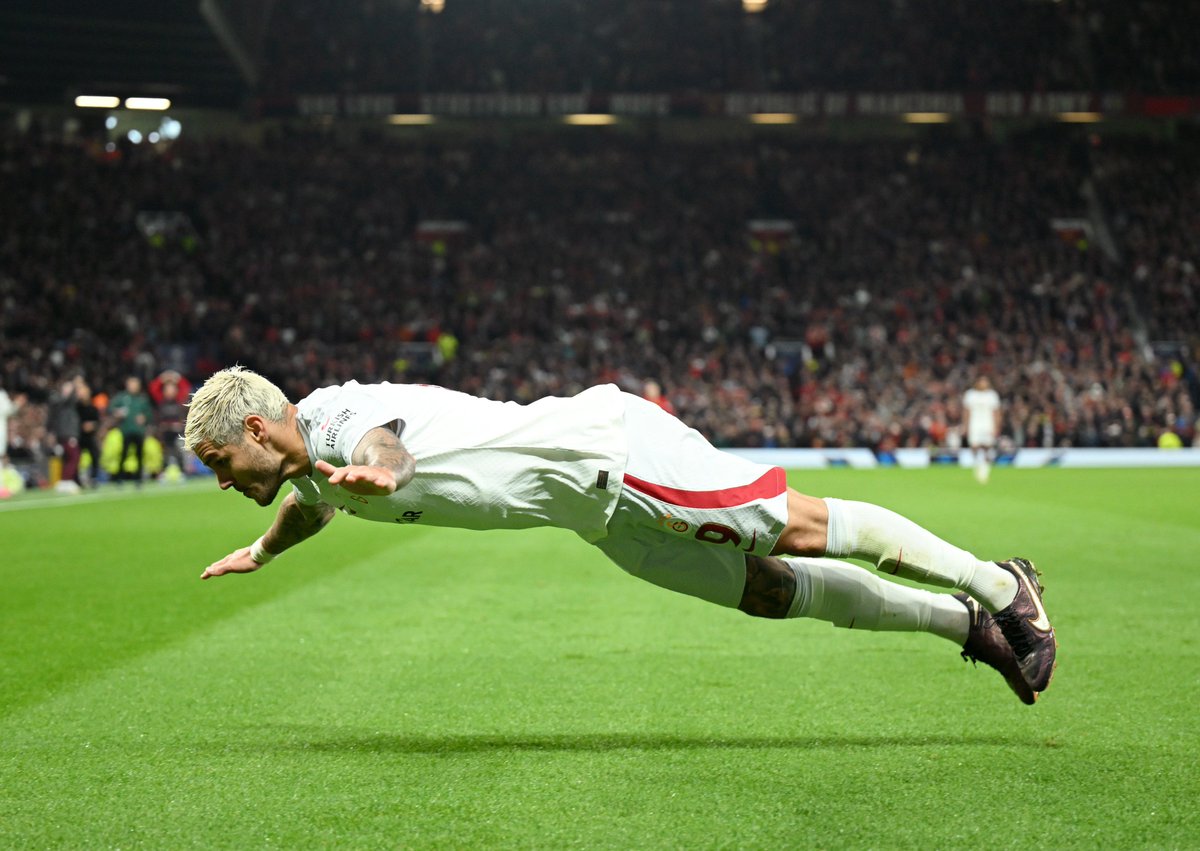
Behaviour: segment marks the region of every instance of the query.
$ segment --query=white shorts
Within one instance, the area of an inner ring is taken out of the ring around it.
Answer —
[[[627,572],[660,586],[734,608],[742,598],[746,576],[745,555],[769,555],[787,523],[786,477],[782,468],[756,464],[717,450],[700,434],[652,403],[627,393],[625,419],[629,450],[621,495],[608,525],[608,536],[595,544]]]
[[[968,430],[968,446],[972,448],[991,448],[995,446],[995,431],[990,428],[973,428]]]

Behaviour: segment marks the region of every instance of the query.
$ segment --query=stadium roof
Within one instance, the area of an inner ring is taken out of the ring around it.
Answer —
[[[222,43],[223,5],[207,0],[121,0],[99,3],[89,0],[51,0],[41,3],[7,4],[0,6],[0,101],[23,103],[69,103],[78,93],[115,96],[154,95],[176,98],[197,106],[235,106],[247,89],[247,82],[226,42]],[[241,2],[240,8],[253,7],[261,12],[264,4]]]

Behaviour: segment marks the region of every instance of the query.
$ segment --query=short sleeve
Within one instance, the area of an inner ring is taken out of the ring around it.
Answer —
[[[314,450],[319,458],[337,466],[350,465],[353,452],[367,432],[374,428],[386,425],[399,419],[398,412],[392,410],[385,399],[379,398],[368,389],[360,386],[345,386],[336,396],[327,403],[325,416],[318,422],[316,430],[312,433]]]

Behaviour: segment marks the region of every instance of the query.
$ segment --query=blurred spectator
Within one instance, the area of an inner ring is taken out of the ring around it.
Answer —
[[[192,392],[192,384],[176,370],[165,370],[147,384],[147,392],[155,405],[160,405],[166,396],[168,387],[173,387],[172,398],[179,400],[186,400]]]
[[[653,380],[647,380],[643,385],[643,389],[642,394],[643,398],[657,405],[669,414],[675,415],[676,411],[669,399],[663,394],[662,389],[659,383]]]
[[[59,379],[86,369],[99,399],[126,373],[199,380],[220,366],[239,361],[275,379],[294,398],[335,380],[428,381],[487,396],[525,401],[609,380],[640,393],[646,375],[666,386],[678,415],[720,445],[913,447],[950,444],[970,377],[988,370],[1006,403],[1000,437],[1016,446],[1153,446],[1166,417],[1190,441],[1200,393],[1194,358],[1200,327],[1194,232],[1200,203],[1200,164],[1193,144],[1131,142],[1085,144],[1069,131],[1043,130],[1009,138],[839,141],[771,135],[744,140],[677,141],[651,135],[567,135],[530,131],[500,141],[483,136],[419,141],[278,132],[259,145],[225,142],[179,144],[162,155],[139,147],[118,161],[96,159],[86,147],[0,136],[0,168],[12,188],[0,196],[0,217],[10,224],[0,244],[0,383],[35,389],[43,402]],[[1114,252],[1084,231],[1055,231],[1051,219],[1091,220],[1083,185],[1091,185],[1107,216]],[[139,228],[140,211],[186,210],[189,239],[148,240]],[[31,418],[23,444],[43,456],[53,443]],[[461,222],[453,234],[430,237],[421,223]],[[786,221],[782,232],[762,232],[749,221]]]
[[[169,379],[161,383],[159,391],[160,397],[156,407],[157,434],[163,450],[163,464],[165,469],[173,465],[180,470],[184,469],[183,447],[180,437],[184,429],[187,410],[180,396],[180,384],[175,380]]]
[[[80,485],[79,473],[81,422],[78,406],[77,392],[78,388],[74,377],[62,382],[56,392],[51,396],[49,404],[48,428],[56,443],[56,450],[62,464],[60,481],[77,490]]]
[[[77,410],[80,422],[80,435],[79,442],[81,453],[80,483],[88,487],[99,480],[100,447],[98,442],[100,421],[100,413],[93,401],[90,385],[79,375],[75,380]],[[83,457],[87,457],[88,465],[85,473],[82,463]]]
[[[347,4],[330,0],[278,0],[274,5],[261,66],[265,96],[303,92],[609,92],[1025,90],[1107,91],[1192,94],[1200,87],[1200,61],[1190,39],[1200,30],[1200,9],[1194,4],[1163,0],[1031,2],[1027,0],[906,0],[857,0],[771,0],[761,14],[744,14],[740,0],[561,0],[550,5],[542,0],[452,0],[441,14],[422,14],[417,2]]]

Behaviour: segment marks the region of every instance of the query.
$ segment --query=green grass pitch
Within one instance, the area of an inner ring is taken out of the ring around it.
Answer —
[[[261,533],[272,514],[210,483],[72,500],[21,498],[0,507],[0,848],[936,848],[979,847],[1179,848],[1200,846],[1200,470],[998,470],[983,488],[965,470],[795,472],[791,482],[805,492],[869,500],[894,508],[982,556],[1028,555],[1044,569],[1047,606],[1061,637],[1056,682],[1035,708],[1021,706],[993,671],[964,664],[951,644],[930,636],[847,632],[813,621],[764,622],[667,592],[630,578],[573,535],[555,530],[497,533],[390,527],[338,517],[327,531],[254,575],[199,582],[202,567]]]

